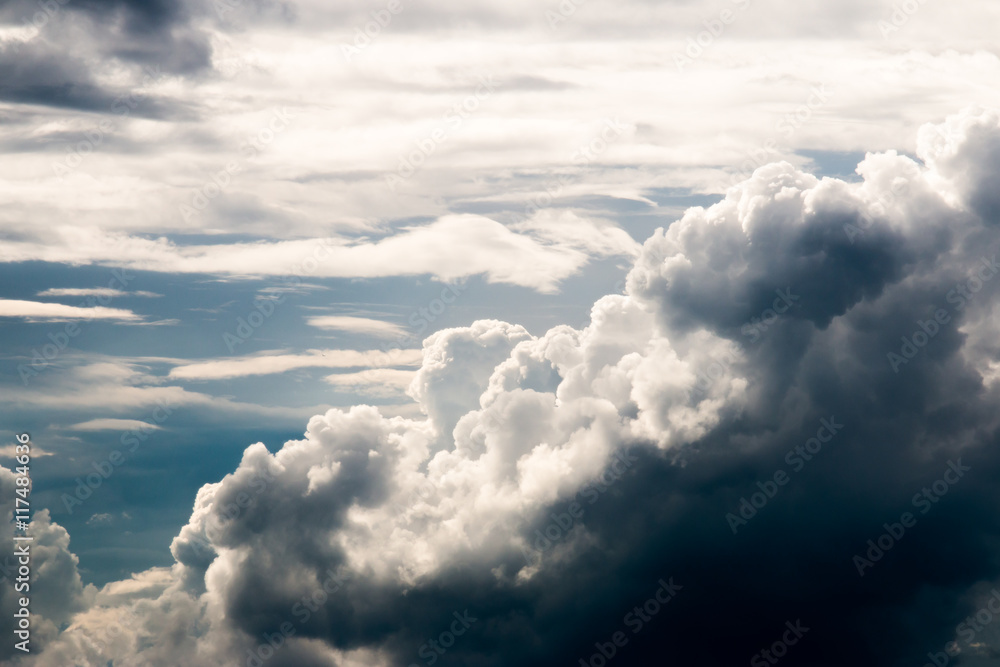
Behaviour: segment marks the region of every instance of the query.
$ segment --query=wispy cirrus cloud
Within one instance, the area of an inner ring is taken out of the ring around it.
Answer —
[[[84,297],[88,296],[118,298],[121,297],[144,297],[149,298],[162,297],[162,295],[153,292],[145,291],[125,291],[112,288],[50,288],[36,294],[36,296],[45,297]]]
[[[518,285],[553,294],[561,282],[581,270],[592,258],[619,254],[634,255],[636,245],[623,230],[606,238],[614,238],[614,245],[595,244],[592,238],[581,244],[579,235],[540,233],[537,228],[527,228],[523,234],[483,215],[454,214],[443,216],[430,224],[409,227],[376,241],[341,238],[305,239],[214,245],[178,245],[166,238],[151,239],[66,227],[48,231],[44,238],[9,242],[0,251],[0,262],[35,260],[76,264],[110,264],[138,270],[252,277],[291,275],[306,257],[315,260],[312,277],[370,278],[427,275],[446,281],[482,274],[488,282]]]
[[[405,335],[406,329],[399,325],[380,320],[351,316],[313,316],[306,319],[310,326],[322,329],[349,333],[362,334],[387,338],[399,337]]]
[[[280,374],[288,371],[306,368],[334,368],[375,367],[389,365],[410,366],[419,364],[422,358],[421,350],[413,349],[383,351],[374,350],[313,350],[305,354],[276,354],[268,353],[185,364],[170,370],[169,377],[174,379],[195,380],[218,380],[260,375]]]
[[[306,407],[288,407],[271,404],[263,405],[186,389],[169,381],[176,379],[148,373],[143,364],[111,358],[104,361],[87,362],[82,365],[68,367],[46,386],[34,389],[0,387],[0,405],[11,410],[43,410],[50,414],[61,412],[68,415],[82,413],[90,415],[97,413],[108,416],[79,422],[71,421],[65,424],[84,424],[83,430],[99,431],[116,422],[110,420],[133,420],[135,416],[144,417],[142,413],[163,406],[196,410],[215,415],[238,415],[242,419],[279,419],[299,418],[303,413],[314,413],[317,405]],[[326,403],[318,403],[321,409]]]
[[[123,309],[98,306],[90,307],[70,306],[65,304],[6,299],[0,299],[0,317],[21,318],[32,321],[91,320],[96,319],[134,322],[141,321],[142,317],[129,310]]]
[[[162,429],[159,425],[154,424],[140,420],[130,419],[106,418],[98,418],[67,426],[66,430],[91,431],[125,431],[137,428],[146,428],[154,430]]]

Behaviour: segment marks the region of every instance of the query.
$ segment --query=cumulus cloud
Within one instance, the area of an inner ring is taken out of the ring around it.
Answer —
[[[12,546],[0,559],[0,610],[6,619],[13,619],[15,611],[21,607],[17,599],[26,594],[30,596],[32,650],[40,650],[57,637],[76,613],[92,606],[97,590],[92,584],[84,586],[77,570],[78,558],[69,551],[70,537],[66,530],[53,522],[47,509],[35,511],[27,533],[34,538],[30,543],[31,565],[31,576],[26,589],[23,582],[18,582],[20,564]],[[16,477],[13,471],[0,466],[0,509],[5,517],[13,517],[16,503]],[[0,537],[7,545],[15,545],[13,520],[0,522]],[[6,641],[0,649],[0,660],[10,660],[20,652],[15,649],[13,641]],[[9,622],[5,622],[5,630],[13,638],[13,628]]]
[[[286,635],[268,665],[405,665],[424,662],[427,643],[463,613],[477,620],[439,657],[441,665],[549,664],[587,658],[622,625],[623,617],[670,576],[683,586],[675,602],[648,622],[656,628],[630,637],[621,664],[735,665],[774,641],[790,618],[811,628],[795,659],[813,665],[914,663],[955,637],[955,624],[982,595],[977,583],[997,579],[998,390],[993,379],[998,237],[988,182],[998,176],[994,150],[1000,131],[997,113],[969,110],[921,133],[921,162],[893,151],[868,154],[858,168],[860,183],[815,177],[784,163],[764,166],[710,208],[695,208],[645,241],[628,276],[626,294],[600,298],[586,327],[557,326],[537,337],[517,325],[491,320],[437,332],[423,343],[422,362],[408,389],[427,418],[388,417],[369,405],[314,415],[303,436],[271,454],[261,442],[247,448],[235,472],[199,490],[190,519],[170,547],[177,564],[104,587],[31,664],[180,664],[213,667],[250,660],[276,632]],[[958,460],[969,468],[872,570],[860,577],[852,557],[914,505],[911,500]],[[727,516],[778,470],[792,475],[735,535]],[[827,424],[840,424],[821,451],[800,468],[787,457]],[[129,618],[118,639],[98,649],[87,635],[115,614]],[[934,130],[945,137],[939,145],[923,141]]]

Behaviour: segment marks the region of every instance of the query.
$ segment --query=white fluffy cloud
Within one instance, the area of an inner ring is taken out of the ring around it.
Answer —
[[[23,594],[29,594],[31,602],[31,649],[36,652],[58,638],[65,624],[69,623],[75,614],[92,606],[97,592],[93,585],[84,586],[77,570],[78,558],[69,551],[70,537],[64,528],[52,522],[47,509],[34,512],[30,529],[31,578],[27,589],[15,590],[20,564],[12,546],[0,559],[0,610],[6,619],[12,619],[15,611],[21,607],[18,600]],[[16,494],[15,473],[0,466],[0,512],[6,517],[15,516]],[[14,545],[14,524],[11,519],[0,523],[0,537],[7,545]],[[12,640],[0,650],[0,656],[9,659],[14,653]],[[11,623],[7,623],[4,628],[13,636]]]

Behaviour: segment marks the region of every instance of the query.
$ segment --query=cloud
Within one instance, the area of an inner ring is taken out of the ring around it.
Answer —
[[[33,409],[72,416],[78,413],[93,414],[98,411],[109,416],[83,423],[92,428],[108,425],[107,419],[113,419],[164,422],[179,408],[204,412],[204,418],[228,420],[235,416],[247,423],[255,421],[273,423],[277,420],[298,420],[330,405],[324,401],[310,406],[288,407],[243,402],[193,391],[169,383],[170,378],[151,374],[142,360],[125,360],[113,358],[97,362],[85,356],[63,359],[67,364],[56,373],[49,371],[38,375],[28,388],[0,389],[0,404],[16,410]],[[153,358],[144,360],[157,363],[177,361],[172,359]]]
[[[391,397],[403,394],[414,378],[416,371],[387,368],[376,368],[360,372],[332,374],[326,377],[325,381],[342,391],[365,397]]]
[[[461,47],[462,68],[454,68],[456,42],[436,34],[416,52],[398,16],[364,55],[366,73],[344,60],[341,48],[368,19],[348,8],[313,8],[296,24],[227,33],[208,29],[213,46],[230,38],[230,53],[262,55],[232,80],[206,70],[159,79],[126,120],[110,109],[142,81],[138,68],[99,54],[83,59],[82,73],[43,77],[27,70],[14,82],[18,91],[44,81],[49,95],[81,98],[77,107],[14,103],[6,112],[0,146],[19,155],[16,169],[6,170],[0,193],[11,200],[0,214],[11,241],[30,244],[32,258],[50,243],[68,263],[115,263],[101,247],[129,237],[154,245],[162,238],[163,271],[185,258],[178,246],[218,256],[232,238],[275,242],[330,237],[352,244],[363,234],[378,240],[388,229],[425,223],[455,212],[477,214],[501,223],[522,217],[530,201],[550,201],[582,218],[616,220],[640,239],[677,212],[649,206],[677,188],[694,188],[699,193],[722,193],[734,167],[760,154],[769,139],[780,143],[753,164],[782,159],[802,167],[806,160],[795,151],[913,150],[916,125],[948,111],[943,102],[976,89],[983,103],[998,104],[998,93],[990,87],[1000,69],[988,39],[949,44],[915,39],[974,10],[968,1],[958,10],[922,6],[903,34],[915,41],[883,41],[877,31],[874,7],[838,9],[833,14],[871,37],[846,46],[838,39],[816,40],[790,58],[778,57],[771,11],[755,5],[689,69],[678,73],[671,60],[704,28],[702,3],[675,3],[656,8],[644,2],[633,13],[591,5],[554,33],[547,30],[544,7],[528,11],[541,39],[532,52],[490,39],[486,51]],[[388,191],[383,178],[470,88],[479,72],[493,73],[503,84],[495,97],[449,137],[395,196]],[[212,176],[242,155],[241,146],[264,127],[263,108],[288,106],[297,119],[194,218],[185,221],[177,210],[203,188],[214,194]],[[793,143],[775,128],[810,97],[810,88],[824,82],[836,91],[830,102],[796,127]],[[601,123],[617,115],[628,129],[590,162],[580,163],[579,152],[601,137]],[[76,55],[102,46],[98,27],[77,20],[77,30],[47,43],[72,44]],[[633,27],[643,33],[657,25],[655,37],[636,40],[633,31],[609,36],[609,20],[633,23],[648,12],[669,14],[668,26],[651,19]],[[325,111],[346,95],[363,101],[366,112],[331,121]],[[230,15],[260,21],[261,3],[245,1]],[[983,21],[962,20],[964,30],[983,30],[997,10],[975,7]],[[559,87],[524,86],[521,79],[528,70]],[[52,167],[80,157],[82,165],[61,179]],[[290,104],[303,84],[311,89],[314,103]],[[829,11],[804,11],[810,23],[833,20]],[[862,11],[874,21],[857,25],[840,14]],[[187,10],[215,17],[214,3]],[[59,48],[52,58],[57,63],[76,62]],[[871,85],[882,74],[894,79],[891,87]],[[144,35],[135,48],[164,44]],[[705,100],[705,104],[672,105],[677,98]],[[872,115],[870,100],[880,95],[882,112]],[[97,125],[109,117],[115,128],[102,134]],[[781,7],[782,17],[800,16],[801,9]],[[601,29],[600,39],[581,42],[594,28]],[[30,69],[13,56],[10,71]],[[310,30],[323,21],[334,21],[328,31]],[[212,258],[204,259],[200,271],[212,271]],[[400,93],[409,99],[405,111],[397,104]],[[255,271],[252,261],[236,271]]]
[[[114,525],[122,520],[128,521],[132,519],[131,515],[127,512],[123,512],[119,514],[105,513],[98,513],[94,514],[86,521],[86,525],[98,527],[103,526],[110,526]],[[115,588],[119,590],[126,589],[131,582],[126,581],[124,582],[113,582]]]
[[[586,237],[583,243],[564,234],[539,236],[536,227],[522,235],[487,217],[467,214],[444,216],[428,225],[412,227],[375,242],[365,241],[351,242],[338,238],[203,246],[194,245],[178,246],[164,238],[148,239],[103,233],[97,230],[66,226],[48,231],[45,240],[8,242],[0,253],[0,261],[41,261],[114,265],[139,270],[241,276],[270,276],[309,275],[319,277],[373,277],[430,275],[447,282],[474,275],[484,275],[489,282],[514,284],[549,293],[556,291],[558,284],[581,269],[594,256],[608,256],[632,250],[623,240],[624,231],[602,233],[616,243],[612,246],[595,246],[592,239]]]
[[[532,233],[551,242],[576,247],[594,256],[601,257],[617,256],[626,257],[634,257],[639,254],[640,246],[627,232],[614,224],[608,223],[603,224],[583,218],[571,211],[554,211],[547,208],[534,213],[531,218],[512,225],[512,230]]]
[[[412,365],[420,362],[420,350],[390,350],[383,352],[376,350],[359,351],[353,350],[314,350],[306,354],[276,354],[264,353],[256,355],[185,364],[171,369],[169,377],[177,379],[196,380],[216,380],[259,375],[276,374],[303,368],[343,368],[388,365]]]
[[[38,509],[33,512],[27,534],[34,538],[30,543],[31,588],[16,590],[20,564],[13,547],[0,558],[0,610],[7,618],[14,618],[14,612],[21,607],[18,599],[27,593],[31,601],[31,649],[36,652],[58,637],[75,613],[92,606],[97,590],[92,584],[84,586],[77,570],[78,558],[69,551],[70,538],[66,530],[52,521],[48,509]],[[16,474],[0,465],[0,509],[4,516],[14,516],[15,506],[23,507],[23,503],[14,503],[19,496],[15,491],[22,487],[16,484]],[[8,545],[23,544],[14,541],[14,521],[0,522],[0,536]],[[5,642],[0,649],[0,659],[11,660],[15,654],[14,642]]]
[[[53,74],[36,80],[38,94],[32,101],[60,106],[62,96],[74,97],[74,88],[87,79],[78,76],[66,76],[63,72],[69,69],[84,70],[84,64],[64,57],[65,53],[59,38],[76,37],[76,52],[90,54],[119,62],[119,66],[157,65],[172,73],[192,75],[210,65],[210,49],[207,33],[191,24],[193,15],[184,4],[157,1],[133,0],[98,0],[94,2],[75,4],[64,0],[43,6],[27,0],[14,0],[0,9],[0,20],[18,25],[31,25],[33,31],[22,43],[10,43],[0,56],[10,58],[16,66],[13,74],[23,73],[25,63],[47,63]],[[5,94],[17,100],[17,87],[10,86]],[[61,96],[58,87],[64,88]]]
[[[84,296],[109,297],[113,298],[129,296],[136,297],[162,297],[162,295],[146,291],[135,291],[131,292],[110,288],[50,288],[37,294],[37,296],[46,297],[67,297]]]
[[[102,419],[94,419],[71,425],[66,428],[70,430],[89,431],[126,431],[139,428],[150,430],[159,430],[161,427],[157,425],[139,420],[125,419],[104,418]]]
[[[359,334],[365,334],[384,338],[401,337],[407,333],[405,328],[389,322],[367,318],[348,316],[313,316],[306,319],[310,326],[324,329]]]
[[[1,447],[0,448],[0,455],[7,458],[14,459],[18,454],[15,441],[11,444]],[[32,449],[32,458],[38,458],[48,456],[52,456],[56,455],[40,446],[36,445]]]
[[[35,42],[15,49],[13,43],[4,44],[0,52],[0,63],[4,64],[0,70],[0,95],[9,102],[47,105],[83,109],[90,111],[110,110],[115,99],[114,92],[102,88],[82,63],[60,57],[59,51],[48,49]]]
[[[79,319],[87,320],[100,319],[127,321],[139,321],[142,317],[129,310],[97,306],[89,307],[68,306],[63,304],[27,301],[23,300],[0,299],[0,317],[9,317],[24,318],[30,321],[57,321]]]
[[[101,513],[92,515],[85,524],[95,526],[105,526],[113,524],[114,520],[114,516],[107,513]]]
[[[438,659],[455,665],[543,665],[587,659],[613,632],[626,628],[621,664],[734,665],[775,642],[788,620],[800,619],[810,632],[794,649],[801,664],[913,664],[952,639],[981,583],[997,579],[999,387],[992,375],[1000,242],[984,184],[997,168],[991,154],[975,150],[1000,138],[1000,120],[995,113],[969,109],[939,126],[948,147],[924,164],[894,151],[868,154],[859,166],[860,183],[815,178],[786,163],[767,164],[709,208],[696,207],[645,241],[628,276],[626,294],[599,298],[582,330],[561,324],[536,337],[520,326],[490,319],[436,333],[424,342],[422,364],[408,389],[427,418],[388,417],[372,406],[332,409],[310,418],[304,436],[272,454],[261,442],[248,447],[234,473],[199,489],[190,518],[172,544],[173,570],[150,570],[116,589],[109,584],[32,663],[37,666],[106,661],[217,667],[269,650],[268,665],[419,665],[458,613],[477,619]],[[851,560],[908,510],[918,518],[862,578]],[[138,618],[119,640],[99,651],[86,639],[91,628],[115,613]],[[675,602],[649,619],[637,607],[670,577],[683,586]],[[914,501],[960,459],[968,468],[922,512]],[[727,515],[754,509],[735,535]],[[263,644],[277,631],[286,634],[278,650]],[[839,424],[822,444],[822,425]]]

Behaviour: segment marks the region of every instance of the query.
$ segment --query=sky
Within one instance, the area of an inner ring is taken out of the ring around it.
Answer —
[[[0,2],[0,503],[0,663],[30,667],[394,667],[540,665],[955,665],[986,667],[1000,661],[1000,452],[999,180],[1000,176],[1000,4],[967,0],[674,0],[472,0],[301,0],[18,0]],[[17,528],[19,476],[20,437],[30,439],[30,527]],[[32,535],[29,591],[17,589],[17,535]],[[16,634],[23,595],[30,594],[30,645]]]

